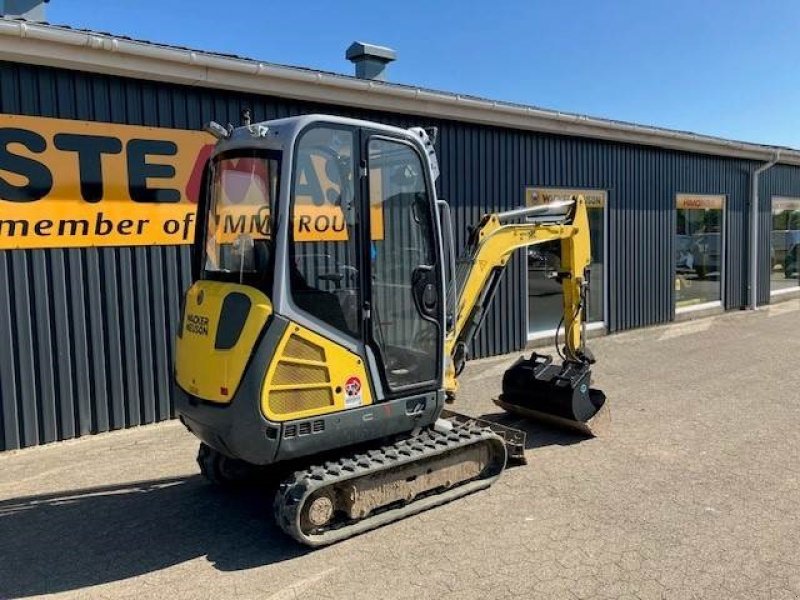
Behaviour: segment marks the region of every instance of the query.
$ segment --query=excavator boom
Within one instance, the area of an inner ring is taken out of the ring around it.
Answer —
[[[454,326],[447,338],[445,346],[446,353],[454,359],[457,372],[461,370],[468,346],[479,329],[501,276],[514,252],[521,248],[553,241],[561,241],[562,271],[552,274],[561,280],[563,292],[563,311],[565,328],[569,333],[565,343],[570,350],[578,351],[583,344],[581,332],[583,288],[588,284],[588,269],[590,262],[589,231],[585,204],[582,197],[572,201],[485,215],[477,226],[472,230],[466,247],[460,259],[457,280],[457,305]],[[513,223],[521,219],[525,219],[526,223]]]
[[[550,357],[534,354],[528,359],[521,359],[505,373],[503,395],[494,401],[505,410],[527,417],[569,426],[590,434],[596,434],[599,429],[591,424],[605,404],[605,395],[590,387],[590,365],[595,360],[586,348],[583,320],[591,257],[588,218],[584,199],[579,196],[570,201],[486,215],[472,231],[459,264],[454,325],[446,340],[445,349],[449,360],[445,383],[451,401],[458,387],[457,378],[467,360],[469,347],[482,322],[502,274],[514,252],[521,248],[558,240],[561,245],[561,270],[551,275],[562,284],[563,305],[564,349],[556,349],[563,358],[562,365],[554,364]]]

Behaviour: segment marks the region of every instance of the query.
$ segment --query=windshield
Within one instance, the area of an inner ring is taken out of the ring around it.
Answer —
[[[255,285],[262,288],[271,281],[273,251],[272,228],[274,201],[278,193],[279,154],[259,151],[246,151],[222,155],[214,160],[211,170],[211,183],[209,190],[208,215],[204,248],[203,277],[209,279],[220,279]]]

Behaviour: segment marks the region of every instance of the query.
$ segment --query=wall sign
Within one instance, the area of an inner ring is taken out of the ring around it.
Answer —
[[[681,194],[680,194],[676,196],[677,209],[723,209],[725,199],[724,195]]]
[[[773,196],[772,199],[772,209],[774,212],[787,211],[800,211],[800,198]]]
[[[553,202],[570,200],[577,195],[583,195],[587,208],[603,208],[606,204],[607,194],[605,190],[582,189],[548,188],[541,188],[529,187],[525,189],[525,200],[526,206],[536,206]]]
[[[214,138],[204,132],[0,114],[0,249],[56,248],[101,246],[179,245],[192,243],[203,167],[213,148]],[[338,187],[326,177],[323,163],[313,160],[312,167],[303,174],[307,189],[317,191],[320,198],[299,195],[294,215],[295,239],[302,242],[347,240],[347,230],[341,209],[324,201],[331,191],[338,193]],[[251,207],[244,203],[219,216],[224,239],[234,239],[241,234],[264,238],[264,227],[270,221],[263,207]],[[372,239],[383,238],[383,215],[379,203],[371,206]]]
[[[197,197],[203,165],[213,146],[211,135],[200,132],[0,114],[0,249],[66,247],[189,244],[193,237]]]

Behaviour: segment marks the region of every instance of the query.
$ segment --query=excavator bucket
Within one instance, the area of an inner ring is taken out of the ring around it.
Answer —
[[[560,364],[554,364],[552,357],[534,353],[528,358],[521,358],[505,372],[503,379],[503,394],[493,402],[508,412],[526,418],[572,429],[593,437],[605,434],[610,426],[610,412],[606,404],[606,396],[601,390],[591,388],[591,371],[587,363],[567,360]]]

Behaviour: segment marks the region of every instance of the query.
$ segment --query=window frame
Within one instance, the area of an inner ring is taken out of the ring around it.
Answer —
[[[364,310],[364,299],[366,295],[364,284],[363,215],[360,180],[359,176],[360,142],[359,128],[348,124],[320,120],[311,122],[296,132],[292,145],[291,162],[291,171],[288,175],[289,183],[286,222],[286,230],[285,261],[287,270],[285,282],[285,296],[293,313],[299,317],[299,322],[310,327],[317,333],[333,339],[351,351],[360,355],[365,339]],[[296,202],[297,170],[299,166],[299,151],[304,138],[311,132],[318,129],[335,130],[349,133],[351,137],[351,152],[353,168],[353,202],[357,215],[354,224],[354,233],[356,253],[357,284],[356,317],[359,327],[357,334],[337,328],[318,316],[301,307],[296,301],[289,271],[297,257],[295,240],[294,213]]]
[[[372,218],[370,202],[371,200],[369,146],[371,141],[378,140],[405,146],[410,149],[418,159],[421,170],[428,202],[429,221],[431,230],[431,249],[434,271],[438,274],[435,279],[439,301],[438,315],[435,324],[437,328],[437,349],[435,353],[436,366],[433,379],[406,385],[391,387],[388,382],[384,359],[380,344],[374,337],[373,312],[365,329],[366,341],[374,351],[375,359],[380,363],[379,374],[382,385],[388,398],[407,396],[409,392],[421,392],[437,390],[442,387],[444,367],[444,337],[446,313],[446,302],[443,267],[441,252],[437,252],[437,248],[442,249],[441,233],[438,224],[435,203],[437,196],[429,171],[425,167],[426,158],[417,146],[406,138],[392,135],[379,129],[362,128],[361,133],[361,163],[366,173],[363,179],[363,196],[362,205],[366,213],[364,220],[366,224],[364,242],[367,257],[370,253]],[[364,298],[369,298],[370,304],[373,298],[372,273],[371,259],[368,270],[365,265],[364,276],[367,280],[364,289]]]
[[[774,223],[775,214],[774,211],[774,204],[781,201],[800,202],[800,196],[771,195],[770,199],[769,208],[769,246],[768,273],[767,275],[770,297],[779,297],[783,294],[787,294],[797,293],[800,288],[800,273],[798,273],[798,279],[796,285],[773,289],[773,276],[772,255],[774,249],[773,245]],[[800,231],[800,230],[788,229],[784,231]],[[800,207],[795,209],[800,215]],[[797,243],[800,244],[800,238]]]
[[[283,151],[265,148],[234,148],[216,154],[209,161],[204,170],[203,182],[198,203],[194,247],[195,263],[194,267],[195,275],[192,279],[233,283],[241,283],[258,289],[270,297],[274,283],[275,263],[277,248],[276,224],[278,223],[282,179]],[[269,240],[271,247],[268,267],[261,273],[246,272],[242,278],[239,272],[211,271],[206,269],[206,248],[208,241],[208,228],[211,206],[211,194],[214,184],[214,179],[219,161],[242,157],[259,158],[266,160],[274,160],[276,164],[276,182],[274,188],[275,194],[270,199],[270,229],[271,235]]]
[[[677,192],[673,197],[671,244],[671,281],[670,290],[673,321],[676,315],[715,308],[724,308],[726,304],[727,258],[727,248],[728,240],[727,230],[729,198],[727,194],[707,193]],[[721,199],[722,204],[720,208],[702,209],[706,210],[717,210],[721,211],[720,228],[720,255],[719,298],[715,300],[709,300],[694,304],[679,306],[675,286],[677,275],[676,239],[678,235],[678,210],[699,210],[694,208],[678,208],[678,202],[683,197],[696,197],[717,198]]]

